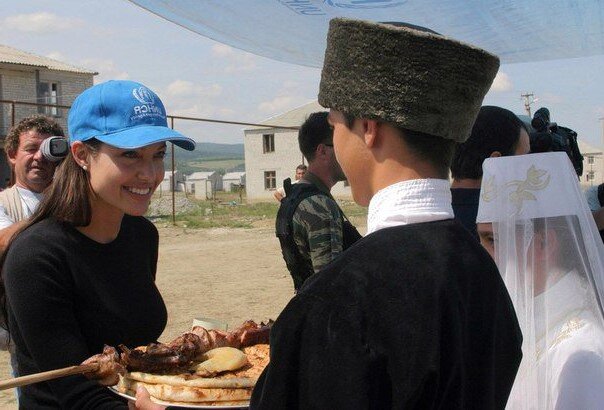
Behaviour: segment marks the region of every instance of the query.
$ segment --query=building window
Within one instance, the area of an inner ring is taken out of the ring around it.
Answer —
[[[594,164],[594,156],[588,156],[588,164]]]
[[[59,84],[56,82],[39,82],[39,89],[38,102],[46,104],[59,104]],[[38,111],[43,114],[56,117],[60,115],[59,109],[56,107],[40,106]]]
[[[263,152],[266,153],[274,152],[275,151],[274,144],[274,134],[263,134]]]
[[[595,179],[595,175],[594,171],[589,171],[586,176],[587,181],[590,181]]]
[[[264,174],[264,180],[265,190],[271,190],[276,189],[276,171],[265,171]]]

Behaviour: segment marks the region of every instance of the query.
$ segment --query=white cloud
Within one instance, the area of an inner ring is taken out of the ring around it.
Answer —
[[[503,92],[512,90],[513,86],[511,80],[507,74],[503,72],[498,72],[491,86],[490,91],[497,92]]]
[[[238,50],[224,44],[215,44],[212,48],[212,53],[214,57],[223,59],[225,64],[224,71],[227,73],[233,73],[251,71],[255,69],[257,65],[256,63],[257,59],[253,54]]]
[[[258,112],[264,115],[277,115],[300,106],[309,102],[308,91],[308,85],[289,79],[282,80],[282,82],[278,90],[274,93],[274,97],[272,99],[258,103],[257,108]]]
[[[85,59],[80,61],[78,65],[85,68],[95,71],[99,73],[94,79],[96,84],[109,80],[124,80],[129,79],[129,73],[119,68],[112,60],[94,59]]]
[[[234,54],[234,49],[231,47],[227,45],[220,43],[212,46],[212,51],[215,56],[226,57],[226,56],[230,56]]]
[[[221,106],[217,99],[223,94],[223,87],[217,83],[206,85],[197,84],[191,81],[180,79],[176,79],[169,84],[162,90],[156,90],[162,99],[169,114],[180,116],[216,119],[220,118],[229,120],[233,120],[234,111],[228,107]]]
[[[47,12],[38,12],[40,13],[22,14],[7,17],[3,19],[4,28],[16,31],[32,33],[47,33],[67,30],[84,25],[80,19],[76,19],[61,17],[55,14]]]
[[[561,96],[556,94],[550,93],[543,93],[538,95],[538,101],[542,104],[559,104],[564,102],[564,98]]]
[[[169,84],[166,91],[170,95],[174,97],[191,97],[195,98],[214,97],[221,95],[223,87],[216,83],[208,86],[195,85],[193,82],[178,79]]]
[[[277,96],[270,101],[262,102],[258,107],[260,111],[268,113],[277,113],[282,112],[292,107],[293,98],[290,96]]]

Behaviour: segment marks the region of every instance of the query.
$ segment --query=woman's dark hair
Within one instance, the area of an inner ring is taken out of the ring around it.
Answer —
[[[500,152],[502,156],[508,156],[513,154],[518,144],[521,129],[527,130],[525,124],[512,112],[504,108],[493,106],[482,106],[472,128],[471,136],[464,143],[458,144],[454,154],[451,169],[452,177],[458,179],[482,179],[482,163],[495,151]]]
[[[90,186],[90,181],[87,173],[75,160],[70,151],[55,171],[52,183],[44,192],[44,196],[34,214],[28,219],[27,223],[14,234],[4,253],[0,258],[1,266],[3,267],[6,256],[14,239],[21,233],[33,225],[48,218],[52,218],[60,222],[69,224],[73,226],[86,226],[90,224],[92,215],[91,204],[91,197],[93,193]],[[0,325],[7,330],[8,326],[6,316],[6,296],[4,284],[4,273],[2,268],[0,272]],[[96,155],[102,143],[98,140],[92,139],[84,142],[92,155]]]

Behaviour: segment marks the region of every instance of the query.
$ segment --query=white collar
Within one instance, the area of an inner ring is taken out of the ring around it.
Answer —
[[[442,179],[418,179],[398,182],[380,190],[371,199],[368,212],[367,235],[380,229],[396,226],[449,219],[453,219],[454,215],[451,203],[451,194],[449,181]]]

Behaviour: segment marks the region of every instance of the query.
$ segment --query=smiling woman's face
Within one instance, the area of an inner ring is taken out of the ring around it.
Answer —
[[[164,141],[136,149],[119,149],[106,144],[101,144],[100,148],[96,154],[88,156],[88,166],[91,187],[94,194],[93,201],[93,210],[114,213],[124,213],[136,216],[144,215],[148,208],[152,195],[164,176],[164,164],[163,160],[166,152],[166,145]]]

